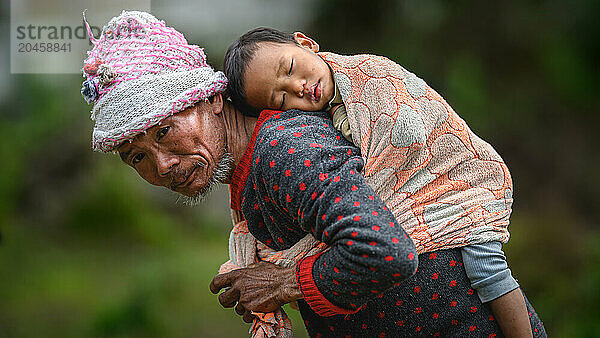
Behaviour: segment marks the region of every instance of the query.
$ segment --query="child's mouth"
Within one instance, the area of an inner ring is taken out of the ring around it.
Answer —
[[[318,102],[320,99],[322,94],[322,90],[320,81],[313,85],[312,88],[312,99],[316,102]]]

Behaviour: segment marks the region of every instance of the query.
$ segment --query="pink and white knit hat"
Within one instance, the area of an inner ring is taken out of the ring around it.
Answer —
[[[83,72],[85,79],[81,92],[88,103],[94,103],[91,117],[95,122],[92,139],[92,148],[96,151],[108,152],[112,151],[125,140],[129,140],[172,115],[188,108],[199,102],[225,90],[227,85],[227,79],[222,72],[213,70],[207,63],[202,48],[188,44],[183,35],[148,13],[135,11],[123,11],[120,15],[111,19],[103,29],[100,37],[95,39],[86,21],[90,38],[94,46],[84,62]]]

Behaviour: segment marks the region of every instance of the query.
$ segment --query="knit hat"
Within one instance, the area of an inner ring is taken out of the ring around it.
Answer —
[[[222,72],[213,70],[206,62],[206,57],[201,47],[188,44],[183,35],[148,13],[136,11],[123,11],[120,15],[111,19],[103,29],[100,37],[95,39],[84,15],[84,19],[93,47],[84,63],[82,70],[85,78],[81,92],[88,104],[94,103],[91,119],[95,121],[92,139],[92,148],[96,151],[108,152],[112,151],[125,140],[129,140],[172,115],[182,111],[226,89],[227,79]]]

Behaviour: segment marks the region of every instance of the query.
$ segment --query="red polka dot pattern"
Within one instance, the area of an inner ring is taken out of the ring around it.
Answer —
[[[492,312],[479,302],[477,293],[468,294],[469,286],[458,250],[417,257],[414,246],[403,229],[359,173],[364,166],[359,150],[338,135],[328,122],[327,114],[291,111],[280,114],[285,119],[271,119],[272,128],[258,128],[256,140],[265,140],[255,145],[246,162],[251,167],[240,195],[241,210],[248,223],[248,229],[259,241],[276,250],[287,249],[309,233],[330,246],[329,250],[311,259],[305,258],[297,267],[297,276],[305,300],[299,302],[310,336],[331,336],[332,326],[336,336],[412,336],[419,329],[419,334],[432,335],[436,332],[458,336],[468,335],[470,326],[476,326],[476,333],[480,336],[499,331],[486,331],[486,325],[497,329],[497,322],[488,320]],[[437,320],[445,326],[433,326],[425,321],[432,321],[434,312],[439,314]],[[386,315],[375,322],[368,314],[376,315],[381,312]],[[424,278],[408,278],[415,272],[417,261],[420,265],[416,273]],[[485,324],[471,320],[466,315],[485,319]],[[460,271],[459,276],[448,272],[453,269]],[[453,328],[445,332],[438,327]],[[426,279],[429,283],[415,284]],[[455,281],[455,287],[450,286],[450,281]]]
[[[462,259],[459,249],[436,251],[433,260],[429,253],[419,255],[419,269],[416,275],[390,290],[378,293],[376,298],[368,302],[364,308],[355,314],[329,317],[320,317],[304,302],[300,302],[300,310],[304,318],[310,318],[306,328],[311,336],[316,336],[333,326],[337,336],[364,337],[380,336],[395,337],[431,336],[438,337],[503,337],[501,330],[495,321],[488,304],[482,304],[476,293],[469,294],[468,278],[460,264],[449,265],[451,259],[458,262]],[[531,323],[534,337],[546,337],[543,325],[526,299],[526,304],[531,313]],[[438,280],[426,282],[427,276],[438,275]],[[450,281],[457,281],[455,288],[449,287]],[[460,300],[451,300],[458,294],[462,294]]]

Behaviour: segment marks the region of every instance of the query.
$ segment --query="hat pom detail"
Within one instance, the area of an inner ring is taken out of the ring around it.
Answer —
[[[100,85],[105,87],[109,85],[116,79],[117,75],[112,66],[105,64],[100,64],[97,70],[96,74],[98,78],[99,84]]]
[[[99,67],[102,63],[102,61],[98,60],[96,60],[94,64],[85,64],[83,70],[86,74],[91,75],[96,75]]]
[[[81,93],[88,104],[90,104],[94,102],[98,99],[98,92],[95,84],[93,80],[89,79],[88,79],[83,82],[81,90]]]

